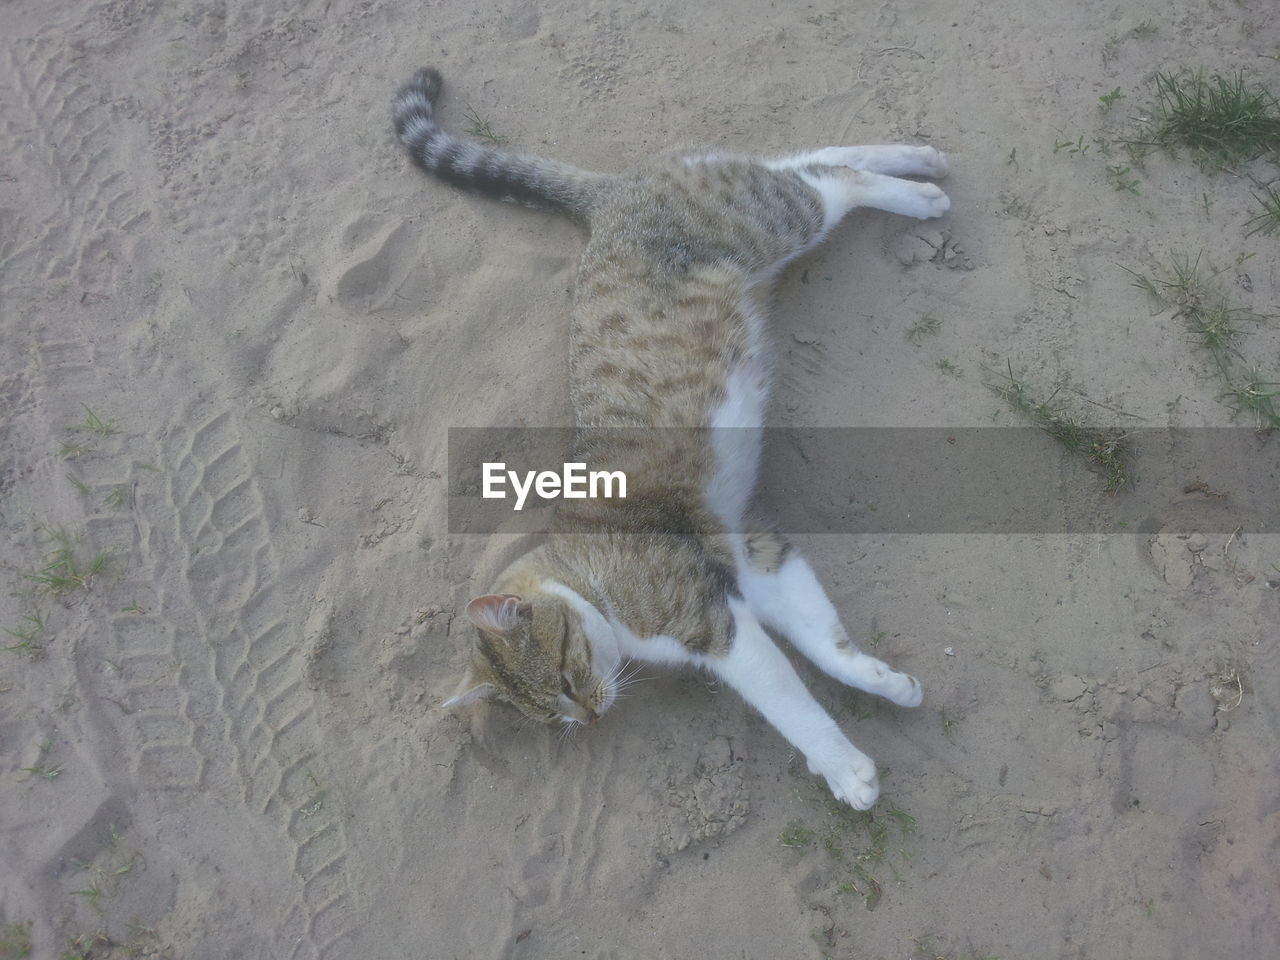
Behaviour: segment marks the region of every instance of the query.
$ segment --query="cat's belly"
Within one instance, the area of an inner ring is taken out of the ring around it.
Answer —
[[[752,357],[731,370],[726,380],[725,399],[711,416],[712,444],[715,457],[715,467],[706,491],[707,506],[730,530],[739,531],[753,492],[759,468],[763,439],[762,428],[768,393],[768,373],[763,363]]]

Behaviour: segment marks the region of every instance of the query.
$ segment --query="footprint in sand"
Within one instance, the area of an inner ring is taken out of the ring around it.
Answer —
[[[1193,566],[1197,561],[1197,557],[1189,543],[1189,535],[1180,533],[1160,533],[1151,539],[1149,546],[1150,557],[1158,573],[1168,584],[1176,589],[1186,589],[1191,586],[1194,578]]]
[[[352,314],[365,314],[376,311],[388,304],[419,261],[409,224],[399,219],[386,223],[379,223],[377,218],[367,216],[356,219],[343,233],[340,243],[342,251],[338,266],[333,272],[337,279],[328,296]]]

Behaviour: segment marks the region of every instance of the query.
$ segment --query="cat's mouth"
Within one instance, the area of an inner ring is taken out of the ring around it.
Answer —
[[[607,704],[602,705],[598,711],[592,707],[584,705],[578,701],[570,699],[562,695],[560,706],[560,717],[562,722],[568,724],[577,724],[594,725],[608,708]]]

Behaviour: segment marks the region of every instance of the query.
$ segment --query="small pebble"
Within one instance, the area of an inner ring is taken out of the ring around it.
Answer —
[[[947,656],[955,656],[954,648],[949,646],[944,648],[944,654]]]

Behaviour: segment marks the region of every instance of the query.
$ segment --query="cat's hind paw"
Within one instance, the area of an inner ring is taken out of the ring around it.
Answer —
[[[946,178],[949,173],[949,162],[946,154],[930,146],[916,147],[914,158],[917,168],[908,172],[913,174],[938,179]]]
[[[928,219],[940,217],[950,209],[950,200],[944,191],[934,183],[920,183],[913,181],[899,181],[910,186],[898,188],[899,206],[891,212],[922,219]]]
[[[950,207],[950,201],[947,195],[937,184],[866,172],[856,171],[851,175],[856,185],[853,205],[869,207],[900,215],[923,219],[938,217],[944,214]]]

